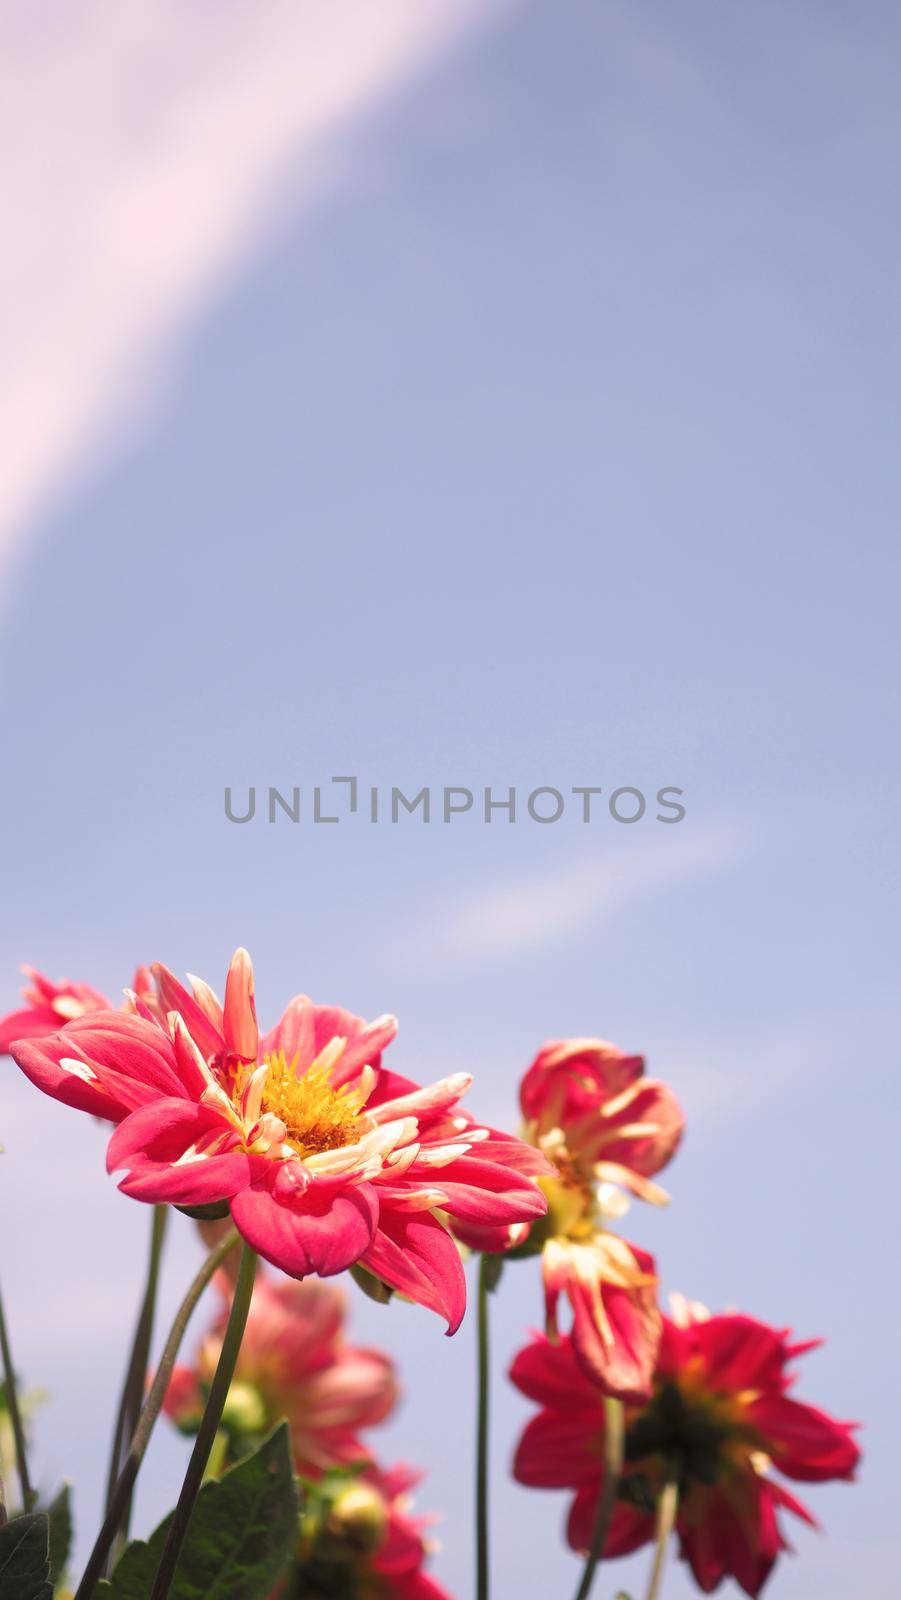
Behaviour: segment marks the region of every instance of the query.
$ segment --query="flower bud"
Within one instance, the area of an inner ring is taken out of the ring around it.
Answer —
[[[249,1383],[239,1380],[232,1383],[229,1389],[222,1415],[222,1423],[230,1432],[244,1435],[260,1433],[265,1429],[268,1418],[267,1410],[262,1396],[257,1388]]]
[[[364,1483],[357,1482],[351,1484],[339,1494],[332,1505],[328,1522],[329,1531],[338,1536],[359,1551],[373,1551],[379,1547],[384,1537],[387,1524],[387,1509],[384,1499],[375,1489]]]

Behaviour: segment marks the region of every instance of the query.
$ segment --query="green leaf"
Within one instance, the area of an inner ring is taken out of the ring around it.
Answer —
[[[170,1593],[170,1600],[265,1600],[293,1555],[299,1536],[300,1501],[293,1473],[288,1426],[283,1422],[257,1449],[216,1481],[209,1481],[200,1489]],[[127,1547],[109,1582],[101,1582],[96,1593],[108,1600],[147,1600],[169,1527],[171,1515],[156,1529],[148,1544],[138,1540]]]
[[[0,1527],[0,1600],[52,1600],[52,1589],[49,1579],[49,1528],[47,1514],[39,1512],[17,1517]]]
[[[394,1290],[358,1263],[354,1263],[349,1270],[354,1280],[364,1293],[371,1299],[380,1304],[388,1304],[393,1296]]]
[[[180,1205],[174,1208],[193,1220],[204,1221],[225,1220],[230,1214],[230,1208],[226,1201],[201,1204],[196,1206]]]
[[[61,1582],[68,1560],[72,1542],[73,1528],[70,1499],[70,1487],[66,1482],[60,1489],[54,1498],[45,1508],[49,1523],[50,1578],[55,1588]]]

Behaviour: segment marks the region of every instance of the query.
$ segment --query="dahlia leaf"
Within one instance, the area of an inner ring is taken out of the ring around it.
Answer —
[[[209,1480],[199,1492],[168,1600],[265,1600],[290,1560],[298,1541],[300,1501],[293,1473],[288,1427],[283,1421],[256,1451],[225,1473],[220,1480]],[[96,1593],[108,1600],[147,1600],[160,1558],[171,1518],[167,1517],[147,1542],[135,1541],[127,1547],[109,1582],[101,1582]]]
[[[390,1302],[394,1294],[394,1290],[358,1263],[354,1263],[349,1269],[352,1277],[359,1287],[369,1298],[377,1303],[385,1305]]]
[[[49,1528],[47,1515],[41,1511],[17,1517],[0,1527],[0,1600],[52,1600],[52,1589],[49,1579]]]

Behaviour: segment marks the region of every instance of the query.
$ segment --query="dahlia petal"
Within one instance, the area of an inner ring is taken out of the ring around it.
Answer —
[[[49,1006],[38,1006],[11,1012],[0,1018],[0,1054],[8,1054],[13,1041],[43,1037],[58,1030],[60,1025],[60,1019]]]
[[[334,1086],[339,1087],[355,1078],[366,1064],[379,1069],[381,1052],[397,1034],[396,1018],[385,1016],[369,1023],[343,1008],[316,1005],[304,994],[291,1001],[276,1026],[265,1035],[261,1047],[263,1055],[283,1050],[287,1059],[298,1056],[298,1069],[302,1074],[333,1038],[342,1038],[345,1043],[339,1062],[331,1077]]]
[[[345,1347],[336,1351],[330,1364],[317,1374],[309,1389],[304,1420],[311,1429],[353,1430],[378,1424],[391,1412],[397,1397],[397,1388],[392,1361],[379,1351]]]
[[[204,980],[195,975],[188,973],[188,977],[194,999],[204,1012],[213,1026],[220,1035],[224,1032],[224,1020],[223,1007],[214,991]]]
[[[765,1447],[780,1471],[795,1480],[810,1482],[852,1478],[861,1454],[847,1425],[837,1422],[821,1410],[779,1394],[763,1395],[747,1408],[748,1418],[766,1441]]]
[[[242,1150],[222,1148],[234,1135],[213,1110],[180,1099],[159,1100],[136,1111],[124,1120],[113,1135],[107,1151],[107,1170],[129,1169],[119,1188],[131,1197],[157,1203],[200,1205],[231,1198],[250,1183],[255,1169],[252,1159]]]
[[[597,1039],[574,1039],[549,1042],[543,1046],[522,1080],[520,1095],[523,1116],[528,1120],[539,1120],[554,1100],[560,1097],[560,1112],[569,1119],[586,1112],[596,1105],[598,1098],[607,1099],[619,1094],[644,1073],[643,1057],[626,1055],[611,1043]]]
[[[249,1184],[252,1174],[251,1160],[245,1152],[235,1151],[194,1159],[188,1156],[184,1165],[147,1162],[136,1158],[129,1175],[119,1183],[120,1190],[129,1197],[155,1204],[168,1203],[187,1206],[201,1206],[229,1200]]]
[[[554,1176],[556,1168],[538,1148],[517,1137],[492,1128],[487,1128],[488,1140],[479,1146],[479,1157],[497,1165],[508,1166],[526,1177]]]
[[[514,1458],[513,1474],[517,1481],[527,1486],[549,1488],[575,1488],[588,1483],[598,1485],[602,1473],[601,1438],[603,1431],[595,1412],[593,1417],[583,1414],[543,1411],[530,1419],[521,1435]]]
[[[247,1061],[256,1060],[259,1052],[259,1033],[255,1008],[253,967],[249,953],[240,947],[232,957],[226,981],[223,1027],[227,1049],[230,1053]]]
[[[23,990],[23,997],[39,1009],[48,1007],[56,1019],[55,1026],[59,1027],[66,1022],[91,1011],[113,1009],[110,1000],[98,990],[87,984],[79,981],[64,980],[57,982],[51,980],[30,965],[23,965],[21,970],[31,980],[31,988]]]
[[[552,1343],[546,1336],[535,1334],[530,1343],[518,1352],[510,1368],[509,1377],[520,1392],[547,1408],[565,1411],[578,1409],[589,1417],[592,1429],[603,1425],[603,1405],[596,1385],[588,1376],[576,1358],[569,1337]]]
[[[311,1063],[316,1054],[315,1040],[314,1007],[312,1000],[307,995],[298,995],[291,1000],[277,1023],[261,1038],[260,1053],[263,1057],[283,1052],[286,1060],[290,1061],[297,1057],[299,1070],[303,1070]]]
[[[595,1176],[600,1183],[619,1185],[647,1203],[662,1206],[669,1205],[669,1194],[662,1188],[628,1166],[621,1163],[602,1160],[595,1165]]]
[[[427,1573],[419,1571],[394,1586],[395,1600],[452,1600],[449,1592],[442,1587]]]
[[[646,1253],[628,1248],[645,1280],[624,1286],[604,1280],[602,1260],[595,1266],[592,1252],[576,1247],[563,1255],[557,1265],[553,1256],[550,1277],[546,1279],[551,1315],[556,1294],[564,1287],[573,1311],[572,1347],[578,1360],[606,1393],[626,1401],[641,1401],[649,1396],[661,1334],[662,1321],[657,1302],[653,1260]]]
[[[184,1095],[184,1089],[176,1070],[172,1044],[157,1026],[120,1012],[98,1010],[72,1021],[58,1032],[41,1041],[14,1047],[12,1054],[27,1076],[47,1093],[81,1109],[117,1122],[135,1108],[160,1096]],[[65,1061],[83,1061],[90,1070],[90,1078],[60,1066]]]
[[[208,1060],[222,1053],[224,1048],[224,1033],[217,1028],[194,997],[162,963],[155,963],[152,968],[159,995],[159,1003],[164,1014],[175,1013],[181,1016],[191,1036],[204,1058]]]
[[[692,1516],[690,1521],[683,1511],[677,1521],[681,1558],[689,1564],[696,1583],[703,1593],[710,1593],[718,1587],[729,1570],[727,1561],[719,1547],[715,1502],[711,1491],[695,1489],[692,1502]]]
[[[781,1386],[786,1355],[784,1333],[741,1313],[727,1313],[713,1316],[705,1322],[697,1324],[692,1331],[693,1344],[703,1359],[706,1371],[712,1387],[735,1392],[752,1389],[769,1389]]]
[[[323,1277],[334,1275],[362,1258],[372,1241],[379,1214],[378,1200],[370,1184],[357,1184],[335,1190],[315,1182],[301,1192],[285,1192],[267,1171],[250,1187],[234,1198],[231,1208],[233,1220],[245,1239],[259,1254],[292,1277],[302,1278],[313,1272]]]
[[[119,1126],[111,1136],[107,1150],[107,1172],[128,1169],[134,1157],[144,1157],[152,1146],[156,1146],[166,1161],[176,1161],[203,1135],[216,1130],[226,1131],[226,1126],[213,1110],[178,1097],[159,1099],[134,1111]]]
[[[443,1207],[451,1215],[476,1224],[496,1225],[535,1220],[547,1212],[547,1198],[532,1180],[521,1176],[511,1168],[501,1167],[466,1154],[439,1170],[433,1181],[445,1196]],[[414,1182],[420,1161],[414,1163],[404,1181]]]
[[[458,1249],[450,1235],[438,1219],[427,1213],[408,1214],[396,1212],[386,1206],[382,1208],[378,1227],[370,1247],[360,1259],[363,1266],[383,1282],[409,1298],[444,1317],[448,1324],[447,1334],[454,1333],[462,1320],[466,1305],[465,1277]]]
[[[110,1011],[93,1013],[72,1021],[61,1031],[60,1039],[69,1046],[76,1046],[68,1052],[83,1057],[112,1094],[131,1109],[160,1097],[184,1097],[186,1092],[180,1075],[172,1041],[156,1024],[126,1013]]]
[[[389,1069],[379,1067],[376,1084],[368,1100],[367,1109],[370,1114],[384,1102],[400,1098],[416,1091],[420,1086],[410,1079]]]
[[[173,1370],[163,1403],[165,1413],[176,1422],[199,1421],[203,1413],[204,1403],[196,1373],[190,1368],[183,1366],[176,1366]]]
[[[154,997],[155,987],[151,970],[146,964],[140,964],[134,971],[131,988],[133,992],[140,998],[146,1001]]]
[[[209,1085],[210,1075],[199,1049],[185,1022],[180,1016],[176,1016],[172,1037],[176,1070],[188,1096],[193,1099],[197,1099],[204,1094]]]
[[[643,1081],[629,1101],[616,1115],[594,1119],[591,1133],[586,1133],[583,1141],[576,1138],[575,1143],[584,1158],[618,1163],[647,1178],[658,1172],[672,1159],[681,1141],[684,1130],[684,1114],[675,1096],[667,1085],[659,1080],[648,1079]]]
[[[637,1508],[619,1501],[615,1508],[603,1550],[603,1558],[608,1559],[632,1553],[654,1539],[654,1518]],[[579,1488],[572,1503],[567,1524],[567,1541],[572,1549],[581,1554],[586,1552],[591,1542],[597,1511],[600,1483],[599,1477],[594,1484],[586,1484]]]
[[[475,1252],[490,1254],[501,1254],[524,1242],[530,1231],[530,1225],[526,1223],[509,1225],[493,1226],[462,1222],[459,1218],[455,1218],[453,1226],[454,1236],[469,1249]]]
[[[387,1014],[363,1025],[357,1032],[342,1034],[348,1041],[333,1079],[337,1088],[348,1082],[368,1064],[378,1071],[382,1051],[395,1039],[398,1029],[397,1018]]]
[[[717,1486],[705,1498],[705,1512],[699,1521],[694,1507],[690,1522],[687,1511],[678,1520],[683,1556],[690,1561],[699,1586],[708,1591],[728,1572],[752,1599],[759,1594],[783,1545],[766,1491],[770,1487],[751,1472],[742,1478],[739,1488],[733,1486],[729,1494]],[[701,1571],[694,1564],[699,1556],[704,1557]]]
[[[254,1312],[245,1335],[243,1353],[261,1367],[271,1367],[274,1359],[288,1383],[294,1388],[311,1374],[333,1360],[345,1313],[345,1297],[339,1289],[312,1277],[302,1282],[288,1278],[276,1283],[259,1273],[254,1290]],[[228,1310],[226,1306],[221,1317],[220,1332],[224,1333]]]
[[[813,1529],[818,1530],[820,1525],[818,1521],[805,1505],[780,1483],[774,1480],[769,1480],[769,1487],[776,1504],[781,1508],[790,1511]]]
[[[426,1127],[429,1120],[450,1110],[470,1088],[473,1080],[471,1074],[457,1073],[427,1086],[414,1089],[394,1099],[381,1099],[370,1112],[376,1122],[382,1122],[409,1115],[415,1116]]]
[[[63,1067],[61,1063],[72,1054],[72,1046],[62,1039],[60,1032],[34,1040],[20,1038],[11,1044],[10,1054],[18,1066],[35,1086],[62,1103],[115,1123],[128,1114],[131,1106],[127,1098],[113,1092],[89,1069],[90,1077],[85,1077]]]

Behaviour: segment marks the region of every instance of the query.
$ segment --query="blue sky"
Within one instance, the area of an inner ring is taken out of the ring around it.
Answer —
[[[220,250],[202,288],[120,381],[123,427],[109,418],[32,491],[3,580],[3,1000],[12,1003],[21,959],[116,990],[141,958],[220,980],[236,943],[253,950],[264,1017],[298,990],[402,1021],[396,1062],[415,1077],[471,1068],[474,1109],[509,1121],[517,1076],[545,1037],[596,1033],[641,1050],[683,1097],[690,1124],[667,1215],[631,1214],[632,1236],[658,1251],[665,1286],[830,1336],[801,1392],[867,1425],[862,1483],[810,1493],[828,1537],[800,1533],[773,1595],[886,1598],[901,1554],[887,1487],[894,1457],[889,1179],[897,1164],[897,453],[897,14],[890,5],[697,4],[493,5],[330,127],[328,141],[281,149],[273,200]],[[4,1074],[5,1286],[27,1378],[53,1391],[37,1439],[45,1474],[100,1468],[111,1396],[104,1385],[135,1295],[147,1218],[103,1180],[98,1130],[36,1096]],[[344,772],[387,787],[681,786],[688,814],[679,827],[477,822],[232,827],[222,813],[224,784],[310,788]],[[396,1350],[410,1391],[390,1448],[431,1468],[421,1501],[445,1513],[441,1577],[467,1595],[469,1322],[453,1342],[416,1310],[380,1311],[353,1297],[354,1328]],[[555,1594],[576,1581],[573,1561],[558,1545],[563,1499],[513,1489],[502,1469],[524,1407],[500,1390],[497,1423],[498,1591],[528,1594],[537,1565]],[[184,1446],[161,1437],[149,1463],[138,1518],[146,1527],[171,1503]],[[524,1267],[498,1309],[499,1360],[539,1316],[537,1283]],[[170,1308],[197,1252],[186,1222],[166,1268]],[[89,1486],[78,1491],[83,1540],[95,1514]],[[88,401],[97,373],[73,368]]]

